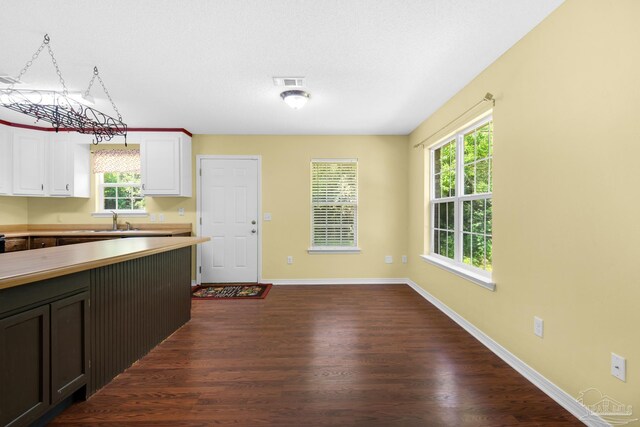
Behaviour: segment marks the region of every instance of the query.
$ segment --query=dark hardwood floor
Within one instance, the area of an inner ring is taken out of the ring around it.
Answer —
[[[191,321],[146,356],[87,401],[75,404],[55,419],[52,425],[104,425],[193,426],[200,425],[273,426],[573,426],[582,424],[406,285],[274,286],[265,300],[194,301]]]

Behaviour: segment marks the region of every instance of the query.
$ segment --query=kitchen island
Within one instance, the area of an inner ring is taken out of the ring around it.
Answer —
[[[4,254],[0,254],[0,425],[28,425],[61,406],[68,406],[74,398],[86,398],[104,386],[190,319],[191,246],[209,240],[196,237],[132,237]]]

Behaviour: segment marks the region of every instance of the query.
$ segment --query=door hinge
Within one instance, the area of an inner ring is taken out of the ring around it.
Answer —
[[[200,275],[202,272],[202,268],[203,267],[199,266],[199,271]]]
[[[89,368],[91,368],[92,364],[91,360],[89,360],[88,365]]]
[[[202,218],[201,216],[199,220],[200,224],[201,226],[202,224]]]
[[[199,169],[199,176],[202,176],[202,169]]]

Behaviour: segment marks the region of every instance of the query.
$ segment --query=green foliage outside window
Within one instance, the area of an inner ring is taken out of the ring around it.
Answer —
[[[492,163],[493,151],[493,122],[490,121],[463,134],[459,133],[443,145],[433,150],[433,176],[432,225],[433,253],[488,271],[492,271],[492,181],[493,167]],[[462,254],[457,258],[455,247],[457,232]],[[460,180],[463,189],[456,192],[456,175],[461,173]],[[459,226],[456,225],[456,214],[461,216]]]
[[[141,191],[140,185],[141,179],[139,173],[125,172],[105,172],[103,175],[103,205],[105,210],[144,210],[145,206],[145,201]]]

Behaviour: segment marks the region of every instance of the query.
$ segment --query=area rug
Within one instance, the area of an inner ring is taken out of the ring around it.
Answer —
[[[192,299],[211,299],[215,300],[228,299],[264,299],[267,295],[272,286],[271,284],[205,284],[194,287],[192,291]]]

